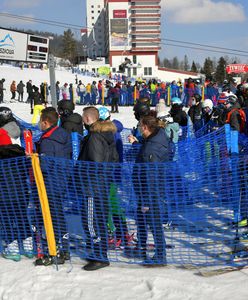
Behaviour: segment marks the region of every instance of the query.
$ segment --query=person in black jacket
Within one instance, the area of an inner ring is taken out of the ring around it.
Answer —
[[[20,81],[17,86],[18,98],[18,100],[19,102],[23,102],[23,96],[25,84],[24,85],[22,81]]]
[[[188,116],[189,115],[194,127],[195,132],[196,131],[200,129],[203,125],[202,114],[203,116],[202,106],[202,102],[201,104],[202,97],[198,94],[194,94],[191,99],[192,106],[190,108],[188,112]]]
[[[110,184],[113,180],[112,175],[113,172],[104,172],[106,167],[102,164],[96,165],[87,164],[83,167],[84,173],[85,171],[83,182],[88,198],[84,202],[82,206],[82,215],[83,227],[86,238],[86,246],[88,250],[88,257],[89,263],[84,266],[85,271],[96,270],[108,266],[109,262],[107,255],[108,245],[108,231],[107,227],[109,208],[108,197],[110,188]],[[100,163],[105,162],[118,162],[119,159],[114,138],[114,133],[116,132],[116,128],[111,121],[101,122],[99,120],[99,112],[97,108],[90,106],[83,109],[83,120],[85,128],[88,130],[88,134],[83,141],[82,149],[79,155],[79,160],[91,162],[96,162]],[[93,238],[89,228],[88,220],[93,218],[94,222],[93,232],[95,233]],[[91,204],[94,208],[94,218],[88,214],[88,206]]]
[[[56,244],[58,246],[58,250],[56,260],[49,255],[39,258],[35,261],[35,265],[42,265],[47,266],[56,262],[58,264],[63,264],[68,255],[68,240],[67,235],[68,231],[66,227],[66,222],[63,209],[63,199],[65,192],[64,188],[59,186],[63,181],[63,174],[57,172],[56,167],[56,162],[50,161],[45,157],[56,157],[70,159],[72,150],[71,137],[63,128],[57,126],[58,120],[58,115],[56,111],[53,107],[48,107],[43,110],[40,117],[40,127],[43,133],[40,139],[36,145],[37,153],[41,155],[41,163],[42,171],[46,185],[51,185],[54,180],[59,187],[59,189],[50,188],[47,190],[51,215],[52,219],[55,236]],[[43,222],[41,214],[38,214],[37,220],[39,232],[43,232],[41,230]],[[46,243],[43,244],[43,250],[47,247]],[[55,163],[55,166],[51,165]]]
[[[72,132],[76,132],[80,134],[81,135],[83,135],[83,130],[82,117],[77,113],[73,113],[75,106],[73,102],[69,100],[59,100],[57,110],[60,116],[60,124],[62,128],[64,128],[67,132],[71,133]]]
[[[175,97],[171,99],[171,104],[172,104],[170,112],[171,117],[172,117],[174,122],[179,124],[179,125],[183,127],[187,126],[187,124],[188,120],[187,115],[185,111],[183,111],[182,102],[180,98]]]
[[[27,97],[26,103],[30,103],[33,95],[33,89],[32,80],[29,80],[26,84],[26,90],[28,94],[28,99]]]
[[[44,99],[39,92],[39,88],[35,86],[33,86],[33,91],[32,96],[30,101],[31,107],[31,114],[33,114],[33,117],[31,122],[34,127],[37,123],[37,119],[38,117],[41,113],[44,108],[45,108],[46,104],[45,100]]]
[[[133,174],[133,180],[135,192],[137,196],[137,228],[138,246],[140,258],[149,263],[156,264],[166,264],[166,258],[165,241],[162,223],[164,207],[163,202],[163,176],[163,172],[159,173],[160,169],[158,165],[153,171],[153,166],[148,167],[145,163],[166,162],[170,160],[170,142],[163,128],[160,128],[158,121],[154,116],[144,116],[139,123],[144,137],[144,142],[136,159],[136,163]],[[149,226],[152,232],[155,246],[155,253],[153,258],[149,259],[146,254],[146,245],[148,234],[147,226]]]
[[[4,93],[4,89],[5,91],[4,85],[3,85],[5,81],[4,77],[3,79],[0,80],[0,103],[3,103]]]

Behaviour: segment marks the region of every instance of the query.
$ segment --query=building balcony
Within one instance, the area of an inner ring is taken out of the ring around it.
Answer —
[[[160,10],[161,8],[161,6],[159,5],[156,6],[152,5],[147,5],[141,6],[135,5],[137,6],[131,6],[131,10],[142,9],[143,11],[143,8],[145,12],[146,9],[153,9]]]
[[[145,18],[143,17],[150,18],[160,18],[161,16],[161,14],[157,13],[151,13],[153,14],[149,13],[145,14],[141,13],[137,13],[135,14],[131,14],[130,17],[133,18]]]

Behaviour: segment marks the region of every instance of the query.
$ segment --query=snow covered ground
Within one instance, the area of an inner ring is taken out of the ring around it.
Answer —
[[[173,267],[147,268],[137,265],[113,264],[109,267],[95,272],[87,272],[81,269],[85,262],[77,258],[72,258],[72,266],[68,263],[59,267],[58,272],[54,266],[46,267],[34,267],[31,260],[24,258],[17,263],[0,258],[0,298],[5,300],[42,299],[50,300],[77,299],[102,299],[124,300],[129,299],[135,300],[138,299],[195,300],[209,299],[218,300],[226,300],[233,299],[246,300],[248,297],[247,282],[248,270],[237,271],[217,277],[205,278],[196,275],[197,270],[184,270]],[[9,102],[10,96],[9,87],[12,80],[16,80],[18,84],[21,79],[25,83],[31,78],[34,84],[39,85],[41,81],[48,81],[48,71],[27,69],[21,70],[18,68],[4,66],[0,66],[0,78],[5,78],[6,95],[5,99]],[[29,105],[21,103],[4,103],[3,105],[10,107],[17,116],[26,121],[30,122],[31,118]],[[123,122],[124,126],[130,128],[135,126],[136,122],[133,116],[132,108],[120,108],[120,113],[112,116]],[[55,74],[62,85],[65,82],[74,83],[76,76],[68,72],[59,71]],[[92,82],[94,79],[86,77],[77,77],[85,83]],[[77,106],[76,111],[82,113],[82,106]]]

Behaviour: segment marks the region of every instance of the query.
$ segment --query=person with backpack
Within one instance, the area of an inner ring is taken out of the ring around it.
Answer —
[[[230,124],[231,129],[236,130],[241,133],[243,133],[245,132],[246,120],[246,115],[244,110],[242,109],[241,108],[239,102],[238,104],[238,99],[236,95],[233,95],[229,96],[224,104],[224,108],[226,112],[226,123],[229,124]]]
[[[189,116],[193,124],[194,130],[195,132],[199,130],[203,125],[202,114],[203,114],[202,109],[202,101],[201,103],[202,98],[201,95],[197,94],[194,94],[191,99],[191,103],[192,105],[189,110],[188,113]]]

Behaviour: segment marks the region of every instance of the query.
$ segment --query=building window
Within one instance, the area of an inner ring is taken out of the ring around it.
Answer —
[[[101,11],[99,9],[98,11],[99,15]]]
[[[94,11],[91,11],[92,14],[94,14]]]
[[[94,8],[94,5],[91,5],[91,8]]]
[[[102,5],[98,5],[98,8],[102,7],[100,6]]]
[[[137,68],[135,68],[137,67],[133,68],[133,76],[137,76]]]
[[[92,19],[94,19],[94,16],[92,16]]]
[[[137,64],[137,56],[135,54],[133,57],[133,63],[136,64]]]
[[[94,24],[96,23],[92,23],[92,26],[96,25]]]
[[[144,70],[144,75],[147,76],[151,76],[152,74],[152,67],[145,67]]]
[[[115,73],[116,72],[116,68],[112,68],[112,72]]]

